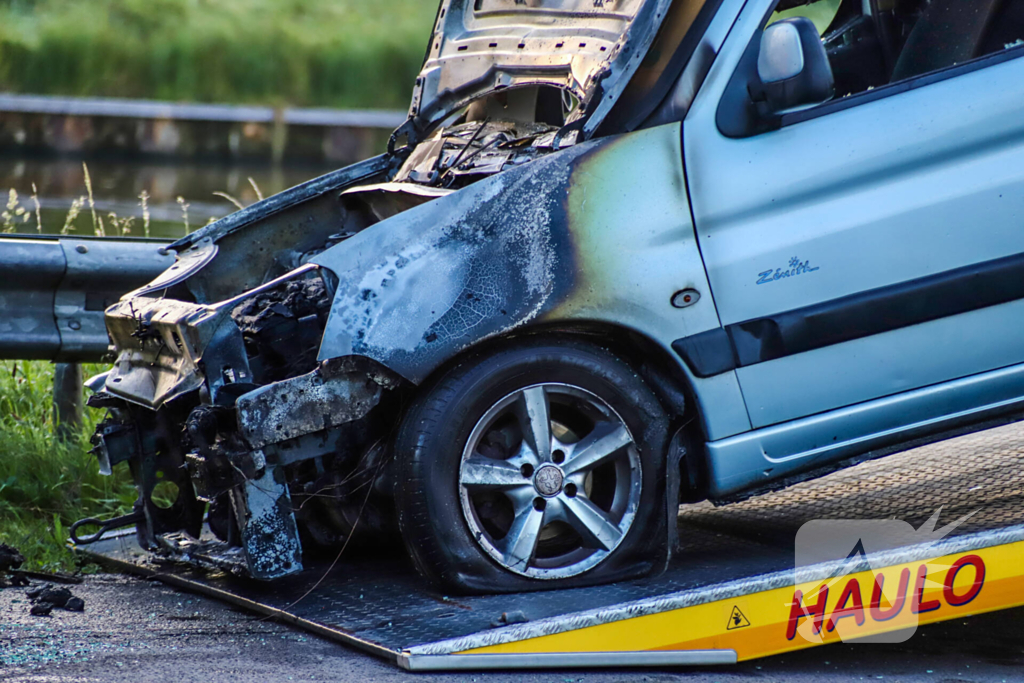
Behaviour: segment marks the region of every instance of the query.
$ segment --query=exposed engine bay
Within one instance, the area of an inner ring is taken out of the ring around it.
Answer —
[[[396,175],[395,182],[408,182],[449,189],[462,187],[480,178],[530,161],[554,150],[572,145],[576,138],[576,131],[562,132],[563,122],[576,106],[571,95],[553,88],[538,87],[492,95],[472,104],[454,124],[443,127],[415,148]]]
[[[765,288],[762,308],[749,308],[761,257],[787,247],[784,239],[749,254],[750,274],[740,273],[739,248],[706,260],[715,245],[749,245],[766,223],[748,223],[731,187],[743,176],[694,143],[698,138],[740,168],[763,164],[746,187],[764,189],[764,213],[786,223],[777,194],[790,187],[772,156],[790,135],[747,140],[848,104],[831,99],[861,93],[866,101],[918,86],[893,83],[969,61],[990,49],[1017,56],[999,20],[1000,3],[938,2],[786,1],[780,12],[807,12],[765,29],[775,6],[691,0],[443,0],[405,123],[392,134],[386,153],[305,183],[224,218],[174,243],[175,265],[105,311],[116,360],[110,372],[92,381],[92,405],[110,411],[93,439],[102,471],[127,465],[140,493],[132,514],[101,527],[135,525],[140,546],[167,558],[268,580],[301,572],[305,553],[400,537],[420,576],[448,591],[491,592],[578,587],[650,574],[671,559],[679,503],[725,497],[875,448],[863,423],[843,442],[796,419],[840,408],[823,395],[793,413],[771,413],[778,365],[749,371],[766,389],[755,419],[739,369],[862,338],[806,334],[804,321],[853,298],[809,299],[810,289],[789,289],[791,311],[778,315],[776,293]],[[730,318],[719,315],[722,287],[709,297],[715,267],[738,303]],[[889,380],[848,394],[862,402],[892,395]],[[791,164],[835,139],[826,135],[784,162]],[[720,188],[705,197],[698,189],[724,167]],[[726,230],[727,240],[710,241],[700,222]],[[763,77],[760,56],[787,66]],[[720,94],[703,99],[705,75]],[[952,120],[944,145],[963,133]],[[735,66],[717,68],[720,47]],[[848,169],[869,177],[867,161]]]
[[[510,107],[521,115],[534,113],[540,88],[485,98],[390,163],[388,168],[336,194],[341,222],[321,241],[269,265],[268,276],[298,265],[298,270],[213,306],[187,302],[199,298],[185,286],[170,284],[178,302],[134,296],[110,313],[112,337],[121,354],[104,391],[93,397],[91,405],[109,409],[93,440],[105,471],[127,461],[141,489],[136,508],[142,545],[158,552],[266,580],[301,569],[301,550],[338,547],[359,531],[364,539],[395,532],[389,496],[386,444],[397,404],[403,400],[403,379],[366,359],[321,363],[317,358],[334,295],[333,273],[310,264],[310,259],[373,225],[511,167],[521,166],[572,143],[574,132],[563,139],[561,127],[545,122],[491,119]],[[547,107],[547,121],[565,118],[561,106],[572,99],[555,90],[554,109]],[[208,529],[217,540],[201,541],[206,507]],[[171,505],[154,491],[173,491]]]
[[[566,195],[573,165],[585,160],[585,143],[625,90],[665,16],[670,0],[642,0],[517,3],[444,1],[406,124],[394,132],[388,153],[306,183],[218,221],[172,245],[178,262],[153,282],[127,295],[105,314],[117,358],[112,371],[90,383],[96,391],[89,404],[109,411],[92,440],[103,472],[127,463],[140,493],[133,512],[121,521],[135,524],[140,546],[166,557],[266,580],[302,571],[304,552],[343,547],[353,539],[371,543],[395,534],[394,469],[389,448],[401,415],[431,371],[473,343],[520,328],[573,292],[552,276],[557,258],[570,258]],[[663,78],[654,99],[633,91],[625,116],[649,113],[672,81]],[[645,148],[673,170],[660,175],[669,186],[679,172],[672,158]],[[670,15],[668,21],[693,22],[695,3]]]

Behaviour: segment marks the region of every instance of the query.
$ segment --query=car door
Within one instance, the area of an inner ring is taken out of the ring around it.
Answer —
[[[980,377],[982,389],[941,410],[969,410],[1024,394],[1020,374],[988,378],[984,373],[1024,362],[1024,177],[1024,61],[1019,41],[995,46],[990,54],[947,66],[932,53],[888,66],[895,82],[782,118],[779,129],[727,138],[717,123],[725,89],[750,41],[758,39],[774,3],[758,0],[747,3],[683,125],[685,162],[699,242],[724,330],[733,345],[733,361],[754,428],[764,427],[970,376]],[[937,38],[911,33],[907,46],[936,44]],[[939,5],[971,0],[932,0]],[[1020,0],[1003,4],[1019,8]]]

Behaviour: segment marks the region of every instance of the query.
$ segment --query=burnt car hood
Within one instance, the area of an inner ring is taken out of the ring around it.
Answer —
[[[424,64],[414,87],[409,123],[419,133],[428,132],[471,101],[503,89],[540,85],[555,86],[572,94],[580,103],[566,123],[580,122],[586,137],[598,126],[645,56],[673,0],[442,0]]]

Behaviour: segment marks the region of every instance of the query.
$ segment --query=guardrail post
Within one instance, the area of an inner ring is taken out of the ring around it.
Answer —
[[[280,165],[284,160],[288,139],[288,124],[285,117],[285,110],[282,108],[275,108],[272,127],[271,141],[272,163],[276,166]]]
[[[82,424],[82,413],[83,375],[81,365],[77,363],[57,363],[55,368],[53,396],[54,414],[57,438],[64,442],[70,442],[77,438],[81,430]]]

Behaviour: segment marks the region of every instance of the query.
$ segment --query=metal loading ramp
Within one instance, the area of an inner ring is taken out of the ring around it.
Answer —
[[[196,570],[186,566],[155,562],[135,544],[134,534],[121,534],[78,550],[103,563],[236,604],[387,659],[409,670],[487,669],[725,664],[847,639],[906,630],[923,624],[1024,605],[1024,424],[1011,424],[921,447],[860,465],[778,492],[717,508],[705,503],[680,509],[680,548],[667,571],[657,577],[592,588],[492,596],[445,596],[428,588],[403,559],[366,559],[344,555],[329,573],[330,562],[312,563],[303,574],[266,585]],[[907,537],[908,545],[795,568],[794,538],[806,521],[893,518],[907,522],[920,533]],[[936,530],[960,519],[960,524],[940,538],[925,533],[934,521]],[[890,586],[877,605],[870,602],[873,584]],[[910,577],[901,602],[898,595],[904,572]]]

